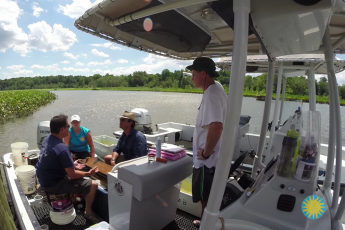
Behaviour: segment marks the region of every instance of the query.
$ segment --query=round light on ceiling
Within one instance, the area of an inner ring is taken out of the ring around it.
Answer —
[[[220,18],[218,14],[216,12],[209,8],[205,9],[201,11],[201,16],[204,20],[208,21],[212,21],[219,20]]]

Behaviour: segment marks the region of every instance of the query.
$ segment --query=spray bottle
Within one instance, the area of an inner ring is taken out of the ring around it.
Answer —
[[[161,140],[159,136],[156,141],[156,158],[160,158],[161,156]]]
[[[290,171],[290,177],[292,177],[296,167],[297,160],[299,156],[300,137],[299,135],[301,135],[295,129],[295,128],[294,124],[291,128],[291,130],[287,131],[287,136],[296,138],[297,140],[297,142],[295,152],[292,159],[292,165]]]

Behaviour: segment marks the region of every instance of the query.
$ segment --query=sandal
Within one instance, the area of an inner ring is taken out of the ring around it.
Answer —
[[[103,220],[95,214],[93,213],[91,214],[84,214],[84,218],[85,218],[96,224],[97,223],[102,222]]]
[[[195,220],[194,219],[193,224],[196,228],[199,228],[201,223],[200,220]]]

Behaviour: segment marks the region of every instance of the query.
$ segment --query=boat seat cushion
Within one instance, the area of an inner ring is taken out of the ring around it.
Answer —
[[[244,125],[248,124],[251,118],[249,115],[240,115],[240,120],[239,124]]]

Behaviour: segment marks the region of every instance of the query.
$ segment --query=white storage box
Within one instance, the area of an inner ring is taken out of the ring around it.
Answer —
[[[84,230],[109,230],[107,229],[111,230],[114,230],[114,228],[112,228],[109,224],[104,221],[101,222],[97,224],[93,225],[86,229]]]
[[[106,135],[103,135],[99,136],[94,136],[93,139],[95,150],[95,154],[99,156],[97,157],[103,158],[107,155],[112,154],[115,147],[118,141],[118,139]]]

